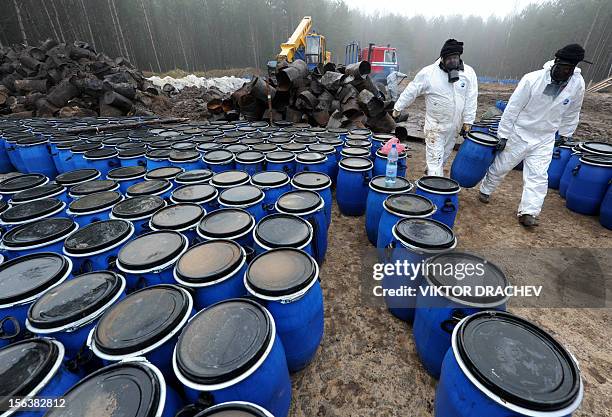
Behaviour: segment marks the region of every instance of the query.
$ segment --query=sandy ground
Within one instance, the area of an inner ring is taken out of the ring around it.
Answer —
[[[293,376],[293,399],[291,416],[432,416],[436,381],[426,373],[417,356],[410,326],[394,317],[383,308],[373,307],[364,304],[360,290],[360,277],[363,253],[370,247],[365,233],[364,218],[342,216],[334,204],[327,259],[322,269],[322,283],[325,299],[325,335],[316,357],[309,367]],[[468,248],[549,248],[572,247],[608,250],[612,247],[612,232],[601,227],[596,218],[578,215],[569,211],[556,191],[549,191],[541,217],[541,226],[533,231],[524,230],[517,222],[515,213],[520,199],[522,180],[520,171],[512,171],[494,197],[493,203],[487,206],[477,202],[477,189],[466,189],[461,192],[461,207],[456,221],[455,232],[462,246]],[[585,390],[584,402],[574,415],[579,417],[612,416],[612,309],[609,300],[606,308],[587,309],[567,308],[513,308],[511,303],[509,310],[534,322],[552,334],[577,357],[581,367]],[[612,130],[610,107],[612,95],[587,96],[582,121],[576,136],[609,135]],[[424,146],[413,143],[407,178],[413,180],[419,178],[424,168]],[[508,91],[485,91],[479,99],[479,114],[499,97],[508,96]],[[411,122],[422,123],[422,100],[411,111]],[[610,280],[601,292],[610,292]]]

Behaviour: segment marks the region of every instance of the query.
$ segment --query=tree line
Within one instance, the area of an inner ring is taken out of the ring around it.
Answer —
[[[577,42],[584,46],[593,65],[582,65],[585,81],[597,81],[612,76],[612,0],[552,0],[539,4],[531,4],[518,13],[505,17],[454,16],[427,18],[422,16],[408,17],[392,13],[371,15],[352,9],[342,0],[139,0],[2,0],[5,6],[0,20],[0,46],[14,43],[35,44],[50,37],[67,42],[83,39],[110,56],[124,56],[140,69],[161,72],[179,68],[189,71],[204,71],[212,69],[254,67],[264,70],[267,61],[274,58],[303,16],[312,16],[315,30],[326,36],[328,48],[335,62],[344,62],[345,45],[356,40],[365,48],[370,42],[397,47],[401,71],[411,73],[435,60],[445,39],[452,37],[465,42],[464,60],[476,69],[479,75],[497,78],[519,78],[523,74],[540,68],[545,61],[552,58],[555,50],[568,43]]]

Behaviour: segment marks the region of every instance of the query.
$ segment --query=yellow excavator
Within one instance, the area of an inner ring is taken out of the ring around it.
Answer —
[[[272,61],[268,62],[268,71],[272,70],[276,68],[276,64],[286,60],[289,64],[296,59],[302,59],[307,63],[309,70],[313,69],[319,64],[325,64],[331,61],[331,52],[326,50],[326,41],[324,36],[312,31],[312,17],[306,15],[298,25],[293,33],[286,42],[281,44],[281,50],[277,57],[276,61]]]

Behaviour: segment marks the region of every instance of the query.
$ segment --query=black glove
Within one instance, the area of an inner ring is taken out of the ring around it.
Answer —
[[[570,140],[570,138],[563,136],[559,136],[559,137],[555,139],[554,147],[558,147]]]
[[[506,146],[507,140],[508,139],[503,138],[499,138],[499,141],[495,148],[496,152],[500,152],[504,150]]]

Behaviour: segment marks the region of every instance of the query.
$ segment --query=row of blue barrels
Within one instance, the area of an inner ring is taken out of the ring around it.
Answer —
[[[273,206],[279,211],[286,207],[287,212],[265,216],[255,225],[254,215],[242,208],[220,208],[206,214],[204,207],[193,203],[168,204],[160,196],[148,195],[131,197],[114,204],[108,219],[80,225],[71,219],[60,217],[45,218],[11,228],[3,238],[4,248],[24,252],[0,266],[0,285],[3,289],[2,328],[5,335],[23,327],[34,334],[57,339],[65,351],[64,365],[78,373],[92,365],[81,361],[86,352],[93,352],[98,363],[92,371],[101,372],[98,367],[143,356],[167,378],[166,391],[179,391],[182,402],[196,402],[203,392],[212,393],[215,403],[227,400],[252,400],[279,416],[287,414],[291,396],[288,372],[303,368],[312,358],[322,337],[323,327],[322,299],[317,262],[308,254],[314,251],[314,223],[326,231],[328,225],[323,196],[313,191],[297,189],[282,194]],[[200,213],[196,234],[205,242],[189,245],[188,230],[176,225],[195,213]],[[226,339],[236,334],[238,325],[243,333],[231,352],[235,355],[228,361],[216,362],[227,350]],[[184,192],[186,187],[209,187],[218,192],[213,185],[204,182],[175,188],[169,199],[197,194],[197,189]],[[322,173],[302,173],[293,178],[295,185],[301,180],[321,184]],[[218,183],[244,172],[227,172],[214,175],[208,172],[209,182]],[[136,224],[148,216],[149,229],[136,233]],[[136,216],[133,223],[115,218],[114,214]],[[27,289],[20,286],[26,276],[35,278]],[[246,257],[251,248],[256,256],[247,266]],[[243,185],[223,189],[221,193],[253,186]],[[231,297],[254,296],[258,303]],[[284,173],[263,172],[257,175],[286,176]],[[72,278],[72,274],[88,269],[94,271]],[[66,256],[59,255],[61,249],[48,250],[59,243]],[[72,203],[79,202],[98,192],[75,199]],[[240,245],[238,241],[252,243],[251,247]],[[206,340],[208,349],[202,349],[202,340]],[[76,186],[99,182],[91,180]],[[201,181],[206,173],[198,172]],[[70,392],[80,390],[77,384]]]
[[[604,142],[589,141],[587,142],[568,142],[554,148],[552,160],[548,170],[548,186],[552,189],[558,189],[561,197],[566,199],[566,207],[577,213],[594,216],[599,215],[600,224],[612,230],[612,144]]]

